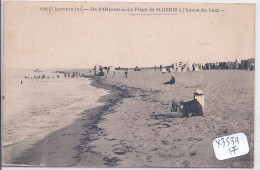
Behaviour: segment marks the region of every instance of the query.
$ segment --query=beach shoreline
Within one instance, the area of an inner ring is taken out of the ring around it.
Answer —
[[[32,148],[31,148],[25,152],[18,158],[9,163],[4,165],[5,166],[11,165],[12,166],[29,166],[27,165],[37,166],[54,167],[62,165],[65,167],[70,166],[77,167],[77,164],[80,160],[80,154],[82,151],[82,143],[85,145],[92,141],[91,136],[97,133],[100,133],[100,129],[96,126],[102,119],[102,115],[111,107],[115,105],[119,102],[125,98],[130,97],[127,90],[124,90],[119,87],[109,85],[104,83],[103,79],[99,77],[87,76],[83,77],[88,78],[92,81],[90,85],[96,88],[101,88],[110,92],[108,94],[100,97],[97,102],[102,103],[102,105],[89,109],[82,111],[79,118],[75,120],[73,124],[65,127],[50,134],[48,136],[34,144]],[[92,159],[98,163],[91,163],[94,165],[101,166],[97,158]],[[93,154],[92,157],[97,157],[97,155]],[[90,147],[86,146],[90,152]]]
[[[173,85],[162,85],[162,82],[167,81],[171,75],[163,75],[159,72],[151,71],[152,70],[139,72],[129,71],[129,78],[125,78],[123,73],[119,72],[115,77],[103,78],[88,75],[84,77],[91,79],[91,85],[96,88],[100,88],[110,91],[107,95],[101,97],[98,101],[104,105],[83,111],[78,119],[71,125],[52,133],[42,140],[16,160],[12,164],[21,164],[50,167],[147,167],[212,167],[216,168],[225,167],[253,167],[254,156],[254,131],[253,126],[254,119],[252,107],[253,91],[253,86],[249,84],[244,85],[239,76],[245,76],[250,83],[254,75],[250,72],[217,71],[209,71],[194,73],[173,73],[177,82]],[[234,158],[222,161],[216,160],[212,146],[212,142],[215,138],[241,132],[245,133],[248,138],[249,145],[251,149],[247,155]],[[176,113],[170,111],[170,103],[173,98],[177,101],[181,99],[188,99],[192,98],[192,93],[195,88],[203,88],[207,98],[207,103],[206,107],[207,117],[180,118]],[[233,80],[219,84],[219,81],[213,77],[218,74]],[[243,103],[247,104],[246,109],[238,103]],[[236,83],[232,86],[229,84],[237,81],[241,83]],[[238,102],[233,106],[231,105],[234,101]],[[220,95],[224,92],[230,95]],[[194,77],[198,78],[194,83]]]

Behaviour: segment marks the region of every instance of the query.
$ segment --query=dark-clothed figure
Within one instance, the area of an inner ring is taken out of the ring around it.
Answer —
[[[93,71],[94,69],[94,76],[96,76],[96,71],[97,73],[96,68],[96,67],[95,65]]]
[[[196,100],[193,100],[186,102],[183,101],[179,103],[183,106],[182,107],[181,112],[182,112],[182,116],[184,117],[199,116],[203,116],[203,109],[200,103],[195,99]]]
[[[103,69],[100,65],[99,71],[102,72],[103,72]]]
[[[204,95],[202,90],[196,90],[194,94],[194,99],[190,101],[187,102],[183,101],[180,102],[180,111],[182,112],[182,116],[184,117],[199,116],[205,116],[204,109]]]
[[[128,69],[126,67],[125,72],[125,76],[127,79],[128,75]]]
[[[171,77],[171,80],[164,83],[165,84],[174,84],[175,83],[175,79],[172,75]]]

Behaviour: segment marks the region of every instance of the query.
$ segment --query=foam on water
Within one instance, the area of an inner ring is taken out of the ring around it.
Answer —
[[[36,73],[31,71],[24,71],[12,72],[5,73],[3,94],[6,98],[3,102],[2,127],[3,138],[2,143],[4,150],[15,145],[22,143],[24,149],[28,149],[32,145],[49,134],[73,123],[84,110],[98,106],[102,104],[96,101],[101,97],[109,92],[105,90],[96,88],[90,85],[90,80],[86,78],[67,78],[66,80],[62,74],[58,80],[57,73],[47,72],[40,72]],[[24,76],[27,75],[33,76],[33,74],[41,75],[44,74],[50,76],[50,79],[25,79]],[[23,143],[27,143],[26,147]]]

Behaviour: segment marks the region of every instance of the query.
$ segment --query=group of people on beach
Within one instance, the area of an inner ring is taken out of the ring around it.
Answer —
[[[98,66],[94,66],[94,70],[93,68],[94,72],[94,76],[101,76],[108,77],[110,72],[112,72],[113,76],[112,74],[112,77],[115,77],[116,73],[115,69],[110,67],[105,67],[99,66],[99,69]]]
[[[54,75],[50,76],[43,74],[41,75],[34,75],[33,77],[31,76],[26,76],[23,78],[28,79],[47,79],[54,78],[52,79],[56,78],[59,79],[61,75],[61,74]],[[65,79],[66,78],[76,78],[81,77],[85,75],[85,72],[78,72],[66,73],[67,72],[63,73]],[[19,82],[22,84],[23,84],[23,81]],[[34,69],[34,72],[38,72],[40,71],[35,71]]]
[[[84,76],[85,75],[84,71],[83,73],[79,72],[73,72],[71,73],[64,73],[64,78],[75,78]],[[27,76],[23,77],[26,79],[46,79],[44,78],[50,79],[51,77],[52,76],[48,76],[44,74],[42,75],[34,75],[33,77]],[[58,74],[55,76],[53,74],[52,78],[56,78],[54,77],[58,78],[58,79],[60,78],[60,74]]]
[[[71,73],[64,73],[64,78],[75,78],[84,76],[86,74],[84,72],[80,73],[82,72],[73,72]]]
[[[33,77],[27,76],[23,77],[26,79],[46,79],[44,78],[50,79],[51,78],[50,76],[42,75],[34,75]],[[60,75],[57,75],[56,77],[59,78]],[[56,78],[55,77],[54,75],[52,78]]]

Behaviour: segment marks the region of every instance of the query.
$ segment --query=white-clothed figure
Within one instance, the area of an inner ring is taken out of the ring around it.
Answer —
[[[195,90],[194,95],[194,99],[196,99],[201,105],[204,111],[205,103],[205,101],[203,91],[198,89],[199,90]]]

